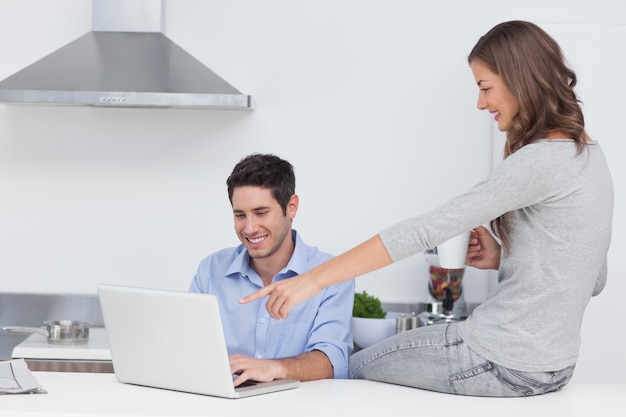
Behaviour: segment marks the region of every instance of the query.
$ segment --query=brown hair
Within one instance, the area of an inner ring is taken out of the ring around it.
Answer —
[[[468,63],[478,60],[485,64],[494,74],[499,75],[518,103],[518,112],[514,117],[507,132],[504,153],[505,158],[526,145],[547,137],[550,133],[561,132],[566,134],[575,141],[579,152],[585,148],[588,138],[584,128],[584,119],[579,100],[574,91],[577,79],[573,70],[568,67],[558,43],[543,30],[534,24],[523,21],[509,21],[497,25],[481,37],[468,56]],[[492,228],[502,241],[507,250],[507,236],[509,232],[505,214],[492,221]]]
[[[259,154],[255,153],[243,158],[234,168],[227,180],[228,195],[231,205],[234,188],[242,186],[257,186],[269,189],[273,198],[276,200],[282,209],[285,216],[290,198],[295,194],[295,175],[293,166],[288,161],[284,160],[273,154]]]

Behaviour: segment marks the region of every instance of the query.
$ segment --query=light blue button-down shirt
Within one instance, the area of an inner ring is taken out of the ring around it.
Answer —
[[[241,305],[238,300],[264,286],[260,278],[249,265],[249,256],[244,244],[213,253],[202,261],[188,291],[215,294],[218,298],[228,351],[230,355],[236,353],[257,358],[285,358],[316,350],[324,352],[333,366],[334,378],[347,378],[348,357],[354,347],[350,328],[354,294],[354,281],[350,280],[327,288],[314,297],[293,307],[287,319],[275,320],[270,317],[265,307],[267,297],[248,304]],[[273,282],[293,277],[311,269],[332,257],[314,247],[307,246],[294,229],[291,234],[295,242],[295,248],[289,263],[273,278]]]

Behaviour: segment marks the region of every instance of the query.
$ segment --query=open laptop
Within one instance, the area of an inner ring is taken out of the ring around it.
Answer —
[[[240,398],[294,388],[301,383],[296,380],[276,380],[269,382],[257,382],[244,386],[234,387],[217,299],[215,295],[101,284],[97,287],[115,375],[120,382],[159,388],[229,398]]]

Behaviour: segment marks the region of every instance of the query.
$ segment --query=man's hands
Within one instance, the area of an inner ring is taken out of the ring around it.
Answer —
[[[234,385],[237,386],[249,380],[261,382],[271,381],[275,379],[291,379],[303,381],[322,379],[329,378],[333,378],[333,367],[326,354],[318,350],[314,350],[291,358],[277,359],[257,359],[237,354],[230,356],[230,365],[232,374],[239,375],[234,381]]]
[[[481,226],[474,229],[470,232],[470,238],[468,246],[468,252],[466,258],[466,265],[481,269],[499,269],[501,253],[501,246],[497,241],[485,227]]]
[[[237,386],[249,380],[261,382],[271,381],[275,379],[284,379],[286,376],[286,371],[279,360],[263,359],[256,359],[242,355],[236,354],[229,357],[230,361],[231,373],[239,375],[234,381],[234,385]]]

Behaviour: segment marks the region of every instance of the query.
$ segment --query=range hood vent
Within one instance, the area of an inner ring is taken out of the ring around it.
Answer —
[[[92,31],[0,82],[0,102],[81,105],[119,107],[176,107],[189,108],[252,109],[251,97],[243,94],[166,37],[163,33],[165,0],[92,0]]]

